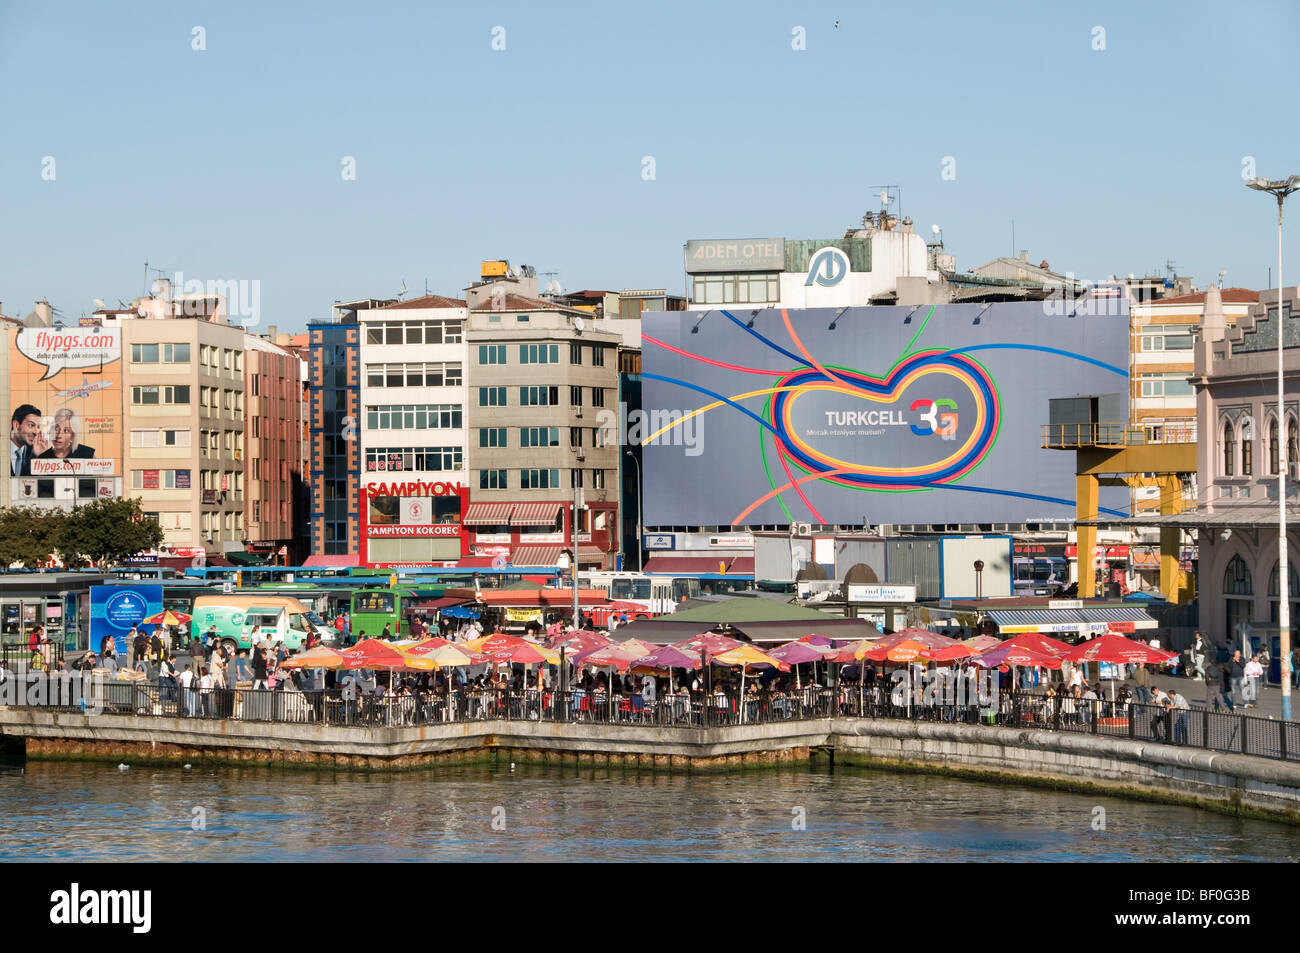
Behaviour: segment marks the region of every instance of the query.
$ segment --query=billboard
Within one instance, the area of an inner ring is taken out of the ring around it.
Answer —
[[[143,619],[163,611],[162,586],[158,584],[91,585],[90,636],[90,649],[101,653],[104,640],[112,638],[119,661],[124,664],[128,649],[127,641],[131,628],[140,624]]]
[[[79,327],[75,328],[24,328],[12,333],[9,352],[11,424],[10,467],[14,482],[14,499],[35,494],[34,480],[58,476],[105,477],[121,476],[122,357],[120,328]]]
[[[1075,509],[1075,453],[1040,448],[1050,397],[1117,394],[1127,422],[1129,325],[1126,301],[1118,300],[1101,309],[1039,302],[807,309],[727,309],[643,315],[643,410],[624,438],[643,445],[646,526],[754,526],[802,522],[825,524],[945,524],[1071,520]],[[1127,516],[1127,490],[1102,488],[1102,511]]]

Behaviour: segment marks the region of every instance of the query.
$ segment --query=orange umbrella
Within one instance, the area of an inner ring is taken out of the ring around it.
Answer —
[[[841,663],[860,661],[871,651],[876,647],[876,640],[864,639],[836,649],[826,656],[827,661]]]
[[[192,621],[192,616],[185,613],[169,609],[162,612],[142,619],[141,622],[146,624],[176,626]]]
[[[438,667],[433,663],[417,656],[408,656],[394,646],[376,639],[367,639],[340,653],[343,668],[352,669],[408,669],[429,671]]]
[[[899,663],[909,663],[925,656],[930,647],[914,639],[907,639],[890,646],[878,646],[865,654],[866,658],[877,661],[887,661]]]
[[[973,647],[965,643],[958,644],[939,649],[927,651],[925,657],[936,662],[946,662],[959,660],[976,654],[977,650]]]
[[[337,669],[343,667],[344,663],[341,653],[324,646],[319,646],[306,652],[288,657],[279,667],[283,669],[308,668],[318,668]]]

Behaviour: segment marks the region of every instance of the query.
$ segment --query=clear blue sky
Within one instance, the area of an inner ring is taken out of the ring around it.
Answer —
[[[682,287],[681,245],[691,237],[836,236],[876,204],[871,185],[898,183],[904,210],[924,229],[938,222],[961,271],[1011,250],[1011,218],[1018,248],[1083,277],[1146,272],[1172,258],[1203,287],[1225,268],[1229,284],[1261,288],[1276,260],[1272,200],[1243,188],[1242,157],[1255,156],[1259,174],[1275,178],[1300,170],[1294,91],[1300,88],[1300,7],[1293,3],[1086,3],[1065,11],[1044,3],[879,5],[847,2],[641,3],[16,3],[0,1],[1,180],[0,294],[6,314],[22,316],[44,296],[73,321],[100,296],[111,304],[142,292],[145,262],[191,278],[261,280],[263,322],[298,331],[340,299],[430,290],[457,295],[487,256],[557,272],[565,288]],[[1290,228],[1289,283],[1300,283],[1300,227]],[[343,156],[356,159],[356,181],[341,178]],[[642,156],[654,156],[656,179],[642,180]],[[795,26],[806,29],[806,51],[791,49]],[[945,155],[956,158],[956,180],[941,178]],[[205,29],[206,51],[192,50],[193,27]],[[55,157],[55,181],[40,178],[45,156]],[[505,51],[491,49],[495,26],[505,27]],[[1289,96],[1278,121],[1268,94]],[[1092,50],[1096,26],[1105,28],[1105,51]]]

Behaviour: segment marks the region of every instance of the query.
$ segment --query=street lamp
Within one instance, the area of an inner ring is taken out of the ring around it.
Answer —
[[[637,521],[636,548],[638,559],[638,572],[643,572],[642,557],[642,536],[643,530],[642,499],[642,485],[639,461],[631,450],[626,450],[625,455],[631,459],[636,466],[637,480],[637,502],[638,506]]]
[[[1245,184],[1253,190],[1267,192],[1276,197],[1278,209],[1278,258],[1277,363],[1279,451],[1278,471],[1279,539],[1279,620],[1281,687],[1282,691],[1281,716],[1285,721],[1291,719],[1291,696],[1290,659],[1291,644],[1289,598],[1286,498],[1287,460],[1284,383],[1284,331],[1285,327],[1283,307],[1282,239],[1283,205],[1285,198],[1300,188],[1300,175],[1292,175],[1286,179],[1272,181],[1256,177]]]
[[[976,577],[976,602],[982,600],[982,575],[985,565],[983,561],[978,559],[973,562],[973,567]]]

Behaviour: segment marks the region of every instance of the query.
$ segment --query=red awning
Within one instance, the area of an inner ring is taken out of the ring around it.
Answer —
[[[538,502],[517,504],[513,513],[510,518],[510,524],[514,526],[554,526],[561,508],[563,504],[552,501],[550,502]]]
[[[594,545],[579,545],[578,554],[579,562],[604,560],[606,555],[605,551]]]
[[[645,573],[699,574],[718,574],[720,565],[725,566],[731,561],[731,557],[683,556],[653,556],[646,562]]]
[[[471,503],[468,507],[462,520],[463,525],[509,525],[511,514],[518,504],[512,503]]]
[[[472,555],[461,557],[456,565],[460,568],[491,568],[493,561],[496,557],[490,556]]]
[[[510,561],[514,566],[555,566],[564,547],[560,545],[521,545],[514,548]]]
[[[338,555],[314,555],[308,556],[304,563],[304,567],[356,567],[360,566],[359,555],[340,554]]]

